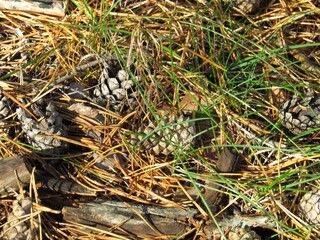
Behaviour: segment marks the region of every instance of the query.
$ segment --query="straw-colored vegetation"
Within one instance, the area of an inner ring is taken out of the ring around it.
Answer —
[[[247,14],[232,7],[232,2],[214,1],[98,1],[71,0],[64,19],[33,13],[6,11],[0,12],[0,83],[6,96],[16,104],[27,109],[30,103],[56,96],[53,100],[65,122],[71,122],[68,136],[55,136],[69,144],[69,148],[59,155],[44,155],[28,144],[20,132],[10,133],[3,131],[0,144],[1,156],[26,155],[36,165],[53,165],[46,169],[47,174],[68,177],[108,199],[131,200],[137,203],[160,205],[166,207],[191,207],[199,210],[200,219],[213,219],[217,221],[224,215],[237,213],[267,216],[276,224],[267,234],[282,239],[302,239],[315,236],[316,229],[311,233],[307,223],[302,220],[298,214],[299,201],[304,193],[315,187],[319,187],[319,142],[316,130],[294,136],[282,126],[279,117],[279,109],[282,103],[296,94],[303,96],[310,91],[319,92],[319,5],[318,1],[289,0],[263,1],[258,10]],[[113,57],[115,64],[128,72],[137,86],[136,105],[133,110],[116,113],[106,106],[102,107],[88,99],[74,100],[67,95],[64,87],[75,80],[89,90],[97,84],[103,68],[101,63],[73,73],[65,81],[61,78],[70,74],[76,68],[106,57]],[[130,135],[147,125],[149,120],[159,112],[167,114],[168,108],[172,114],[192,113],[192,118],[185,120],[197,123],[196,143],[192,149],[157,156],[140,149],[130,142]],[[80,226],[74,223],[61,223],[59,217],[48,213],[56,210],[52,202],[46,205],[35,200],[33,214],[40,213],[35,219],[42,224],[38,234],[47,234],[56,239],[81,236],[84,240],[93,237]],[[232,147],[244,158],[234,173],[216,174],[215,165],[222,148],[227,146]],[[229,202],[217,212],[206,202],[203,193],[209,184],[217,183],[223,186],[220,190],[229,197]],[[91,114],[67,110],[68,105],[79,101],[90,107]],[[105,170],[100,168],[94,163],[109,156],[118,156]],[[0,225],[5,223],[5,216],[10,210],[10,195],[0,207],[3,216]],[[37,187],[33,186],[23,194],[33,197],[37,196]],[[13,112],[8,123],[11,127],[20,124]],[[200,223],[191,227],[190,236],[195,235],[202,228]],[[89,115],[97,113],[103,116],[102,125]],[[100,141],[89,134],[81,134],[81,130],[99,133]],[[101,231],[97,236],[119,238],[119,236]],[[193,191],[200,195],[196,203],[189,195]],[[10,127],[4,124],[3,129]]]

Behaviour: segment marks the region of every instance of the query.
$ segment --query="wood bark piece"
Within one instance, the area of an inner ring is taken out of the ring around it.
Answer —
[[[74,194],[86,196],[96,196],[97,192],[94,190],[86,188],[83,186],[70,179],[57,179],[50,177],[42,175],[36,175],[36,182],[41,183],[42,187],[65,194]]]
[[[216,168],[217,172],[224,173],[228,173],[235,172],[239,164],[241,159],[240,156],[230,149],[225,147],[222,151],[220,156],[216,164]],[[217,183],[208,181],[206,184],[207,187],[204,196],[206,202],[210,207],[215,206],[215,207],[221,202],[223,195],[219,190],[221,190],[221,186]]]
[[[11,190],[18,190],[19,187],[18,180],[22,186],[29,184],[30,180],[30,174],[25,164],[23,157],[19,156],[14,156],[16,157],[11,157],[5,158],[0,160],[0,196],[4,196],[5,195]]]
[[[17,11],[24,11],[38,13],[44,13],[42,14],[57,16],[62,17],[65,15],[66,3],[66,2],[59,0],[37,0],[39,1],[31,0],[0,0],[0,9],[6,10]]]
[[[175,236],[184,233],[189,225],[188,220],[192,218],[197,213],[197,209],[192,209],[166,208],[166,207],[137,204],[128,203],[113,201],[89,203],[80,204],[79,208],[68,207],[64,207],[62,211],[65,221],[70,221],[106,230],[110,229],[111,227],[115,228],[115,233],[122,233],[126,232],[131,234],[136,237],[142,238],[149,237],[166,236],[164,235]]]

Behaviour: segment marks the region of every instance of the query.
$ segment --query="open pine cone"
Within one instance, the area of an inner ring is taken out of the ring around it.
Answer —
[[[122,70],[118,71],[115,77],[110,77],[108,67],[105,67],[102,72],[100,76],[99,83],[94,90],[94,99],[98,104],[103,105],[107,105],[116,112],[120,112],[133,110],[137,105],[135,97],[137,92],[136,93],[135,86],[133,80],[131,80],[129,75],[126,71]]]
[[[10,114],[10,107],[11,101],[2,93],[2,89],[0,87],[0,119],[2,119],[6,117]]]
[[[179,149],[189,150],[193,147],[195,140],[195,132],[196,134],[195,122],[190,119],[189,117],[182,115],[171,114],[169,111],[165,111],[163,115],[159,115],[155,116],[155,120],[149,122],[147,126],[139,129],[140,134],[132,136],[131,144],[138,145],[139,150],[144,150],[152,154],[157,155],[163,154],[164,155],[168,155]]]
[[[299,205],[299,209],[301,217],[309,223],[312,224],[320,224],[320,189],[316,189],[314,190],[309,192],[304,195],[301,200]]]
[[[262,0],[235,0],[233,5],[245,13],[249,13],[253,12],[258,9]]]
[[[11,100],[6,97],[3,93],[3,89],[1,87],[0,90],[0,134],[5,133],[9,133],[9,128],[5,127],[8,121],[5,118],[9,116],[12,112],[11,105],[12,104]]]
[[[305,131],[320,127],[320,121],[319,117],[320,113],[320,95],[313,96],[313,92],[309,92],[303,99],[300,99],[298,95],[294,95],[292,99],[289,100],[284,103],[279,111],[279,116],[282,121],[282,125],[288,129],[291,132],[296,135],[297,135]]]
[[[7,223],[3,226],[3,230],[2,234],[0,234],[3,238],[1,239],[10,240],[17,240],[34,239],[34,235],[33,237],[32,234],[30,227],[30,218],[26,218],[29,214],[30,216],[30,211],[32,204],[31,200],[27,197],[26,198],[22,198],[19,194],[17,198],[13,203],[12,212],[8,215],[7,219]]]
[[[60,115],[55,109],[54,105],[50,103],[47,106],[45,103],[39,104],[35,103],[31,105],[31,111],[35,116],[39,118],[39,122],[31,116],[25,110],[21,108],[17,108],[16,112],[19,120],[21,121],[22,131],[25,135],[30,145],[34,146],[51,153],[59,154],[63,149],[67,147],[67,143],[54,136],[65,136],[65,129]]]

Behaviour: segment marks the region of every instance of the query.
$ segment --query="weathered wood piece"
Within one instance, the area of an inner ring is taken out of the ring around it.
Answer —
[[[98,200],[93,203],[81,203],[78,208],[70,207],[64,207],[62,211],[64,220],[68,222],[74,222],[83,225],[82,231],[92,231],[92,227],[107,231],[112,229],[112,233],[129,235],[132,238],[150,238],[161,237],[161,239],[171,236],[177,237],[195,226],[199,227],[197,234],[205,239],[220,239],[222,236],[214,222],[209,220],[201,224],[194,217],[198,213],[196,209],[188,208],[184,210],[177,208],[169,208],[158,206],[128,203],[116,201],[110,201]],[[230,215],[218,220],[218,223],[224,232],[237,227],[260,227],[274,229],[276,226],[275,222],[267,216],[257,215]],[[88,225],[88,229],[84,228]]]
[[[107,231],[111,227],[116,228],[115,233],[124,233],[123,230],[135,237],[143,238],[147,237],[166,236],[175,236],[184,233],[189,225],[188,220],[192,218],[197,213],[197,209],[190,209],[168,208],[164,207],[120,202],[116,201],[103,201],[105,202],[100,202],[80,204],[79,208],[68,207],[64,207],[62,211],[65,221],[70,221],[102,229]]]
[[[63,17],[65,14],[66,6],[66,2],[65,2],[61,0],[36,0],[38,1],[32,0],[0,0],[0,9],[14,11],[23,11],[39,13],[43,13],[43,14],[56,16]]]
[[[7,195],[10,190],[18,190],[19,186],[19,181],[22,186],[29,184],[30,180],[30,174],[25,164],[23,157],[19,156],[14,156],[16,157],[11,157],[5,158],[0,160],[0,196],[2,196]]]

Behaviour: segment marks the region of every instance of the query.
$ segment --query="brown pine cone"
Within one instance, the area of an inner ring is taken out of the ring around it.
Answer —
[[[176,150],[182,149],[185,150],[190,150],[193,146],[195,141],[195,137],[194,137],[196,133],[195,122],[189,117],[182,115],[171,114],[169,111],[165,111],[163,115],[157,115],[156,117],[158,121],[154,120],[150,122],[146,127],[139,129],[140,134],[132,136],[131,141],[133,145],[138,145],[139,150],[144,150],[152,154],[157,155],[161,154],[166,155],[172,154]]]
[[[306,221],[311,224],[320,224],[320,188],[309,192],[304,195],[300,201],[299,208],[299,213],[301,217],[302,218]]]

